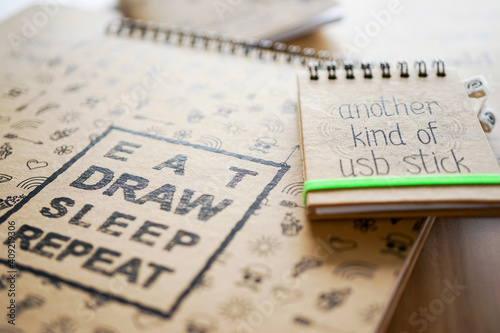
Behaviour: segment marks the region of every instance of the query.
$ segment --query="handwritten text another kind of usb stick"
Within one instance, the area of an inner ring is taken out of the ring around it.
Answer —
[[[440,126],[437,115],[442,109],[440,103],[434,100],[406,101],[393,95],[388,98],[381,96],[378,100],[362,103],[346,103],[332,109],[334,116],[349,125],[348,139],[343,144],[354,150],[364,150],[368,154],[347,159],[339,157],[339,167],[343,177],[374,176],[389,175],[393,173],[414,174],[438,174],[471,173],[470,167],[466,165],[465,157],[454,149],[436,152],[433,148],[440,144],[440,140],[448,129],[444,126]],[[384,154],[390,147],[405,146],[412,140],[411,147],[422,146],[414,151],[408,149],[406,153],[401,155],[399,160],[389,159]],[[425,118],[424,126],[409,129],[404,126],[408,117],[415,118]],[[372,126],[370,120],[381,120],[387,123],[384,129]],[[384,147],[383,152],[378,148]],[[393,167],[397,162],[398,168]]]

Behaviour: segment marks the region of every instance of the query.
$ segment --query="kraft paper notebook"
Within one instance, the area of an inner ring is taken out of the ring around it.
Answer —
[[[204,1],[179,0],[175,1],[141,0],[121,0],[120,7],[127,17],[135,19],[175,25],[219,33],[231,32],[233,36],[248,38],[266,39],[276,41],[284,41],[304,35],[311,32],[322,24],[338,20],[343,17],[343,10],[336,0],[317,0],[312,2],[298,0],[240,1],[228,1],[224,0]]]
[[[167,43],[165,33],[126,21],[110,27],[111,36],[103,36],[108,18],[97,19],[95,14],[61,8],[58,16],[15,51],[7,42],[2,55],[2,74],[8,78],[0,88],[0,180],[1,292],[8,292],[7,277],[14,276],[15,295],[0,298],[2,310],[14,303],[13,318],[2,316],[0,330],[19,332],[59,331],[74,332],[235,332],[304,331],[375,332],[388,320],[430,228],[432,218],[367,218],[309,223],[302,200],[302,175],[295,71],[307,55],[283,55],[264,50],[241,45],[232,53],[233,44],[209,40],[198,37],[193,40],[176,32]],[[22,34],[22,17],[32,17],[41,7],[33,7],[1,26],[2,33]],[[64,33],[57,25],[66,20]]]
[[[384,216],[418,216],[424,214],[456,216],[465,215],[500,215],[500,168],[471,105],[463,84],[455,72],[444,68],[444,63],[439,61],[437,71],[429,70],[424,62],[420,62],[416,70],[408,70],[408,63],[401,63],[399,69],[390,70],[389,64],[382,64],[382,69],[373,69],[366,63],[363,70],[353,70],[351,65],[346,65],[346,70],[318,70],[313,66],[310,73],[300,73],[299,78],[302,148],[305,175],[304,198],[312,218]]]

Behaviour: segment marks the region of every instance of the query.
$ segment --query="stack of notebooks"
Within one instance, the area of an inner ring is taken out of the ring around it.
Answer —
[[[32,37],[23,36],[23,17],[32,17],[44,9],[35,6],[1,25],[1,33],[11,37],[2,49],[0,111],[0,237],[0,273],[15,291],[0,300],[8,319],[0,323],[0,330],[114,332],[265,332],[275,331],[376,332],[385,328],[433,221],[425,210],[406,219],[401,211],[378,219],[376,211],[342,220],[310,222],[326,201],[326,208],[347,207],[344,197],[359,204],[369,202],[362,194],[319,190],[310,180],[340,178],[334,163],[324,175],[309,158],[326,163],[342,161],[344,175],[387,176],[394,155],[409,156],[417,167],[419,150],[430,155],[414,140],[437,140],[434,149],[440,170],[485,174],[491,184],[498,170],[492,166],[486,141],[478,123],[467,114],[467,98],[449,70],[444,78],[429,71],[427,79],[411,71],[409,81],[401,80],[395,70],[383,84],[377,69],[370,80],[348,67],[316,73],[315,61],[326,67],[329,56],[261,47],[235,40],[213,39],[206,35],[127,20],[110,21],[110,17],[64,8]],[[473,204],[494,207],[495,185],[484,185]],[[336,144],[349,140],[367,145],[369,137],[351,136],[365,131],[375,137],[378,147],[353,147]],[[445,129],[455,125],[464,128],[464,139],[450,140]],[[296,71],[312,61],[311,72],[299,74],[297,89]],[[399,103],[399,114],[389,122],[379,116],[395,114],[394,103]],[[386,140],[405,150],[405,155],[381,144]],[[486,161],[480,165],[470,160],[471,150]],[[425,189],[400,190],[398,186],[396,196]],[[452,107],[458,118],[445,117]],[[454,199],[445,187],[439,194]],[[471,196],[469,187],[459,199]],[[403,174],[396,163],[394,176]],[[331,210],[322,215],[343,215]],[[445,93],[437,95],[434,83]]]

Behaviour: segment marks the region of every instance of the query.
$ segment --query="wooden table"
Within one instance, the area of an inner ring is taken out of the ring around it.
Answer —
[[[427,240],[389,326],[388,332],[394,333],[411,332],[500,332],[500,218],[461,218],[437,219]],[[454,285],[455,281],[466,290],[456,290],[456,296],[446,291],[448,282]]]

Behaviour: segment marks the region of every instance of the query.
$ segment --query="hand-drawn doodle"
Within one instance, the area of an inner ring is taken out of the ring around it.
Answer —
[[[301,325],[305,326],[309,326],[313,325],[313,320],[310,319],[306,317],[302,316],[295,316],[293,319],[294,322]]]
[[[9,142],[7,142],[0,146],[0,160],[4,160],[5,159],[10,155],[12,154],[13,149]]]
[[[243,277],[242,275],[242,280],[237,282],[237,285],[246,287],[254,291],[258,291],[260,285],[267,279],[271,277],[271,269],[267,266],[263,264],[259,263],[250,263],[246,267],[242,269]]]
[[[206,313],[195,313],[187,320],[186,325],[186,333],[208,333],[215,332],[218,327],[218,322],[216,317],[210,314]]]
[[[303,293],[298,289],[293,289],[283,286],[277,286],[271,289],[271,295],[276,303],[281,304],[288,304],[298,300],[302,298],[303,297]]]
[[[35,114],[37,116],[43,113],[51,110],[58,109],[60,106],[60,104],[54,102],[50,102],[48,103],[43,105],[39,107]]]
[[[17,186],[19,188],[25,189],[26,190],[30,190],[35,188],[42,184],[48,177],[38,176],[34,176],[36,177],[31,177],[24,180],[20,182]]]
[[[63,145],[56,147],[56,149],[54,151],[55,154],[60,155],[68,154],[72,153],[73,146],[71,145]]]
[[[253,309],[252,303],[245,299],[238,297],[233,297],[225,302],[221,304],[219,308],[220,312],[219,313],[225,318],[232,322],[242,319],[246,318],[250,314]]]
[[[245,131],[243,125],[237,122],[231,122],[223,124],[223,129],[226,134],[238,135]]]
[[[29,90],[26,86],[19,86],[15,87],[11,87],[8,91],[9,92],[4,93],[3,96],[4,97],[12,99],[19,97],[21,95],[25,94],[30,91]]]
[[[37,75],[35,79],[40,83],[45,84],[51,83],[53,81],[53,77],[51,74],[47,73],[41,73]]]
[[[313,328],[315,332],[320,331],[320,332],[333,333],[331,332],[340,333],[355,333],[351,331],[347,331],[337,328],[339,327],[332,327],[332,326],[321,323],[316,322],[312,319],[301,315],[300,316],[296,316],[293,318],[293,322],[298,325],[304,326],[308,328]]]
[[[273,133],[282,133],[284,129],[284,124],[280,119],[274,118],[264,118],[259,124],[263,126],[269,131]]]
[[[33,170],[46,167],[48,166],[48,162],[43,161],[39,161],[35,159],[31,159],[27,161],[26,166],[27,166],[29,170]]]
[[[136,107],[134,108],[137,110],[139,110],[148,105],[150,101],[150,98],[146,97],[142,97],[138,98]]]
[[[86,308],[92,310],[96,310],[100,308],[111,301],[109,297],[102,295],[97,294],[93,295],[91,294],[89,299],[85,300],[84,304]]]
[[[294,101],[290,99],[287,99],[284,103],[282,107],[282,109],[283,113],[288,114],[293,114],[297,113],[298,107],[297,103]]]
[[[270,206],[269,204],[269,200],[268,198],[264,198],[266,199],[262,200],[258,207],[251,213],[254,215],[259,215],[258,211],[264,206]]]
[[[222,106],[218,108],[215,114],[226,118],[230,116],[232,113],[236,112],[236,109],[228,106]]]
[[[59,115],[58,120],[62,123],[70,123],[78,121],[80,118],[80,113],[74,110],[69,110]]]
[[[41,283],[44,285],[50,286],[56,289],[60,290],[64,287],[63,286],[62,282],[51,278],[46,277],[42,277],[41,279]]]
[[[337,252],[341,252],[350,250],[354,250],[357,246],[357,244],[354,240],[346,239],[342,239],[338,237],[334,237],[330,235],[329,235],[327,239],[328,244],[333,250]]]
[[[407,235],[400,233],[389,233],[384,239],[386,243],[385,247],[380,251],[384,254],[391,254],[403,260],[406,256],[406,252],[413,243],[413,238]]]
[[[256,140],[255,141],[254,146],[249,148],[249,150],[253,151],[257,151],[261,152],[265,154],[268,154],[270,149],[273,147],[278,147],[276,139],[268,137],[261,137]]]
[[[374,324],[379,317],[380,314],[383,308],[383,305],[379,303],[373,303],[359,310],[359,314],[361,318],[362,321],[368,324]]]
[[[10,274],[0,274],[0,290],[4,290],[10,288],[10,282],[8,279],[10,278]],[[18,272],[16,276],[16,278],[19,278],[21,276],[21,272]]]
[[[300,220],[293,215],[293,213],[286,213],[285,217],[281,223],[282,230],[282,234],[286,236],[294,236],[298,235],[303,228],[302,224],[301,226],[300,224]]]
[[[101,135],[97,133],[93,133],[89,135],[88,138],[90,142],[93,142],[97,140],[97,138]]]
[[[193,108],[188,114],[187,117],[187,121],[191,123],[197,123],[204,119],[205,116],[203,115],[202,111],[197,108]]]
[[[40,145],[44,143],[41,141],[36,141],[22,137],[21,137],[16,134],[10,133],[8,133],[4,135],[4,138],[12,139],[16,139],[27,142]],[[2,159],[1,156],[1,150],[2,148],[0,146],[0,159]]]
[[[64,93],[71,93],[76,92],[84,88],[84,87],[88,84],[84,82],[80,82],[78,83],[70,84],[66,86],[63,90]]]
[[[340,264],[334,269],[334,273],[343,278],[349,280],[353,280],[357,278],[366,278],[370,279],[373,278],[374,273],[378,270],[378,266],[374,264],[364,261],[359,261],[354,260],[350,261],[347,261]]]
[[[67,66],[65,70],[64,75],[67,76],[75,72],[78,68],[78,66],[73,64],[71,64]]]
[[[41,307],[45,302],[45,299],[41,296],[35,294],[29,293],[28,293],[25,298],[24,298],[17,302],[16,307],[17,308],[16,315],[19,315],[25,311]]]
[[[35,129],[39,127],[40,125],[44,123],[44,121],[35,119],[26,119],[14,123],[9,127],[17,129],[31,128]]]
[[[99,118],[101,119],[96,119],[94,122],[94,126],[99,129],[103,129],[107,128],[113,124],[113,121],[109,119],[105,119]]]
[[[173,125],[173,123],[171,122],[166,122],[163,120],[147,117],[143,115],[136,115],[135,114],[134,119],[142,120],[146,120],[151,121],[155,123],[160,123],[164,125]]]
[[[147,133],[152,135],[155,136],[164,136],[167,132],[166,128],[162,126],[151,126],[146,129],[146,131]]]
[[[20,195],[8,196],[4,199],[0,199],[0,210],[14,206],[16,204],[22,200],[26,196],[23,194]]]
[[[323,266],[323,262],[316,258],[311,256],[305,256],[296,264],[292,270],[292,277],[297,277],[309,270]]]
[[[282,200],[279,205],[282,206],[292,208],[307,208],[304,206],[300,205],[295,202],[288,200]]]
[[[191,131],[189,130],[179,130],[174,133],[174,138],[178,139],[179,140],[186,140],[191,138]]]
[[[81,104],[82,106],[91,108],[92,109],[96,107],[98,105],[105,100],[105,96],[103,95],[93,95],[95,96],[90,96],[86,98],[85,99]]]
[[[350,287],[345,287],[347,288],[338,289],[327,292],[321,293],[318,297],[316,305],[320,310],[324,311],[328,311],[340,306],[345,302],[349,295],[351,295],[352,291]]]
[[[264,107],[262,104],[252,104],[248,106],[247,109],[250,112],[259,112],[263,111]]]
[[[369,231],[376,231],[378,227],[377,228],[375,219],[371,218],[361,218],[359,219],[355,219],[354,222],[354,229],[356,229],[362,232],[363,233],[365,233]]]
[[[197,142],[205,146],[212,148],[216,150],[221,150],[222,148],[222,141],[218,138],[214,136],[208,135],[201,135],[201,137],[200,139],[195,142]]]
[[[0,173],[0,183],[4,183],[9,181],[12,180],[12,176],[6,174]]]
[[[52,134],[50,135],[50,139],[54,141],[56,141],[69,136],[78,130],[78,127],[74,127],[76,128],[69,128],[62,130],[57,130]]]
[[[55,57],[51,59],[50,58],[47,62],[47,65],[50,67],[54,67],[60,65],[62,62],[62,58],[60,57]]]
[[[94,333],[114,333],[116,332],[112,329],[103,327],[96,327],[93,332]]]
[[[270,255],[274,255],[276,251],[280,248],[281,245],[277,239],[271,236],[264,235],[259,237],[253,241],[250,241],[250,248],[251,252],[257,255],[262,257],[266,257]]]
[[[118,105],[114,106],[107,112],[111,115],[115,116],[119,116],[123,115],[127,111],[128,107],[124,105]]]
[[[45,95],[46,91],[44,90],[34,96],[25,103],[18,106],[18,107],[14,110],[19,112],[22,111],[37,100],[44,95]]]
[[[80,331],[80,329],[77,324],[73,318],[66,316],[62,316],[55,319],[49,323],[44,323],[42,326],[41,333],[76,333]]]
[[[296,196],[303,193],[303,187],[304,183],[302,182],[295,182],[290,184],[289,184],[284,187],[281,192],[292,196]]]

